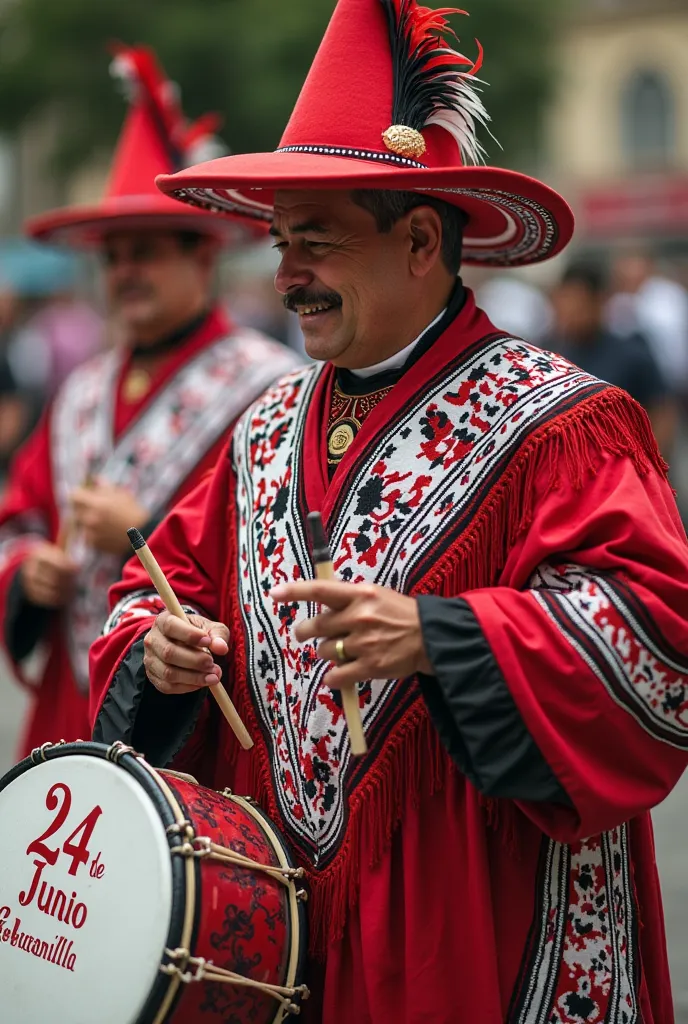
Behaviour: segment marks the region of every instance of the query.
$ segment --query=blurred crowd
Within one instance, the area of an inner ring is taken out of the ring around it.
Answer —
[[[659,446],[671,466],[684,518],[688,521],[688,289],[681,283],[678,268],[661,267],[647,251],[628,251],[610,259],[575,257],[547,288],[513,272],[466,275],[481,305],[499,328],[563,355],[588,372],[627,390],[648,411]],[[0,473],[4,473],[14,452],[28,434],[66,376],[77,364],[116,340],[116,326],[104,320],[83,265],[70,255],[26,242],[0,247]],[[222,286],[223,298],[235,322],[257,328],[292,348],[304,352],[297,318],[286,311],[273,286],[270,258],[259,255],[229,268]]]
[[[105,342],[105,323],[91,302],[84,298],[79,261],[69,253],[47,249],[25,240],[0,243],[0,472],[4,473],[13,454],[38,420],[43,409],[72,369],[99,350]]]
[[[688,292],[680,280],[680,269],[660,266],[650,253],[640,249],[623,252],[613,259],[574,258],[549,289],[542,289],[516,276],[496,275],[477,287],[478,300],[497,326],[568,358],[582,369],[629,392],[647,410],[659,447],[670,466],[684,521],[688,520]]]

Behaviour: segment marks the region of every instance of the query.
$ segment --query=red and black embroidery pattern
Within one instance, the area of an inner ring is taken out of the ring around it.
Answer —
[[[600,836],[568,846],[544,839],[540,868],[538,900],[528,948],[507,1024],[638,1024],[639,955],[637,945],[637,916],[632,886],[627,827],[622,826]]]
[[[335,509],[328,523],[337,572],[343,580],[373,582],[412,593],[435,566],[438,555],[461,536],[487,494],[532,430],[603,386],[562,359],[525,344],[492,335],[459,356],[434,379],[356,456],[344,477]],[[275,604],[268,595],[275,582],[312,577],[301,502],[303,476],[309,471],[301,462],[305,417],[320,369],[313,367],[282,380],[241,419],[234,434],[233,456],[236,473],[240,604],[246,641],[248,685],[268,749],[282,824],[305,859],[319,869],[329,862],[341,844],[347,821],[348,794],[363,771],[353,774],[347,736],[340,705],[331,692],[320,684],[327,666],[317,660],[314,645],[295,643],[292,628],[297,615],[312,615],[315,610]],[[412,685],[396,686],[394,681],[370,680],[359,692],[364,725],[373,750],[376,738],[388,734],[418,695]]]
[[[155,590],[138,590],[129,594],[114,607],[103,628],[103,635],[107,635],[122,623],[130,622],[136,619],[154,618],[164,610],[164,604]],[[203,614],[197,609],[186,605],[182,609],[189,615]]]
[[[592,572],[575,564],[556,567],[542,566],[534,583],[535,596],[577,652],[591,668],[616,702],[622,705],[652,737],[683,749],[688,748],[688,665],[684,656],[670,647],[646,609],[642,607],[630,588],[617,578]]]

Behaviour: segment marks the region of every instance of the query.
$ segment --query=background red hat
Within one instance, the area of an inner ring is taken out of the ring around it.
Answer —
[[[179,104],[176,86],[166,78],[152,51],[144,47],[129,48],[118,45],[111,69],[114,76],[124,83],[130,105],[115,153],[104,197],[99,204],[63,208],[40,215],[28,221],[24,230],[38,240],[82,246],[97,245],[108,231],[150,227],[193,231],[217,237],[223,241],[239,241],[265,233],[265,227],[254,219],[219,219],[197,209],[187,208],[160,193],[155,184],[156,175],[172,173],[202,157],[203,152],[217,150],[219,144],[214,135],[218,120],[211,114],[190,125],[185,119]]]
[[[269,220],[274,189],[335,189],[358,188],[400,189],[426,193],[460,207],[469,217],[464,240],[464,262],[483,265],[525,265],[545,260],[563,249],[573,234],[573,212],[553,189],[536,180],[513,171],[479,165],[484,152],[476,137],[476,124],[489,121],[476,84],[482,53],[474,63],[454,50],[445,37],[452,34],[445,17],[454,9],[430,10],[413,0],[339,0],[278,150],[273,153],[238,155],[213,160],[158,179],[160,190],[184,202],[219,213],[242,213]]]

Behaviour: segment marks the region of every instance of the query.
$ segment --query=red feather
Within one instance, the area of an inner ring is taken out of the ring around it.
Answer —
[[[167,78],[152,49],[142,46],[130,47],[115,42],[110,48],[117,61],[116,69],[133,89],[135,99],[149,104],[154,120],[162,134],[165,144],[170,148],[176,164],[183,167],[185,154],[202,139],[213,136],[221,123],[219,116],[215,114],[204,115],[191,125],[185,118],[178,97],[178,91],[174,84]]]
[[[448,16],[456,14],[468,16],[466,10],[451,8],[432,9],[418,5],[416,0],[398,0],[399,15],[406,21],[405,29],[409,43],[409,52],[421,56],[443,48],[447,53],[435,55],[428,63],[427,67],[452,66],[463,63],[470,68],[470,74],[476,74],[476,64],[455,50],[444,37],[447,33],[458,43],[458,37],[447,20]]]
[[[453,48],[459,41],[448,20],[451,15],[467,13],[461,9],[445,7],[435,9],[419,4],[417,0],[381,0],[388,21],[394,80],[392,123],[403,125],[419,131],[434,124],[450,132],[454,137],[466,162],[477,163],[482,159],[483,149],[477,139],[475,128],[477,123],[485,125],[489,118],[473,82],[483,63],[483,50],[478,42],[478,57],[473,62]]]

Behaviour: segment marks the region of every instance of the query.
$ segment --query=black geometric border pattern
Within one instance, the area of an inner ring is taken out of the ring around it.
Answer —
[[[175,190],[169,194],[174,198],[196,207],[215,214],[235,214],[245,218],[267,223],[272,221],[272,208],[261,209],[229,198],[224,190],[221,192],[214,189],[200,188],[187,188]]]
[[[557,223],[549,210],[534,200],[505,191],[488,189],[435,188],[423,188],[422,192],[439,192],[460,195],[490,203],[514,216],[521,224],[524,230],[522,238],[510,249],[489,248],[480,246],[472,246],[464,240],[463,260],[475,263],[486,263],[507,266],[526,262],[538,262],[546,259],[550,256],[559,236]]]
[[[409,158],[391,153],[322,145],[294,145],[277,149],[276,152],[291,153],[307,153],[321,155],[333,155],[367,160],[373,162],[390,163],[399,166],[427,170],[427,165]]]

